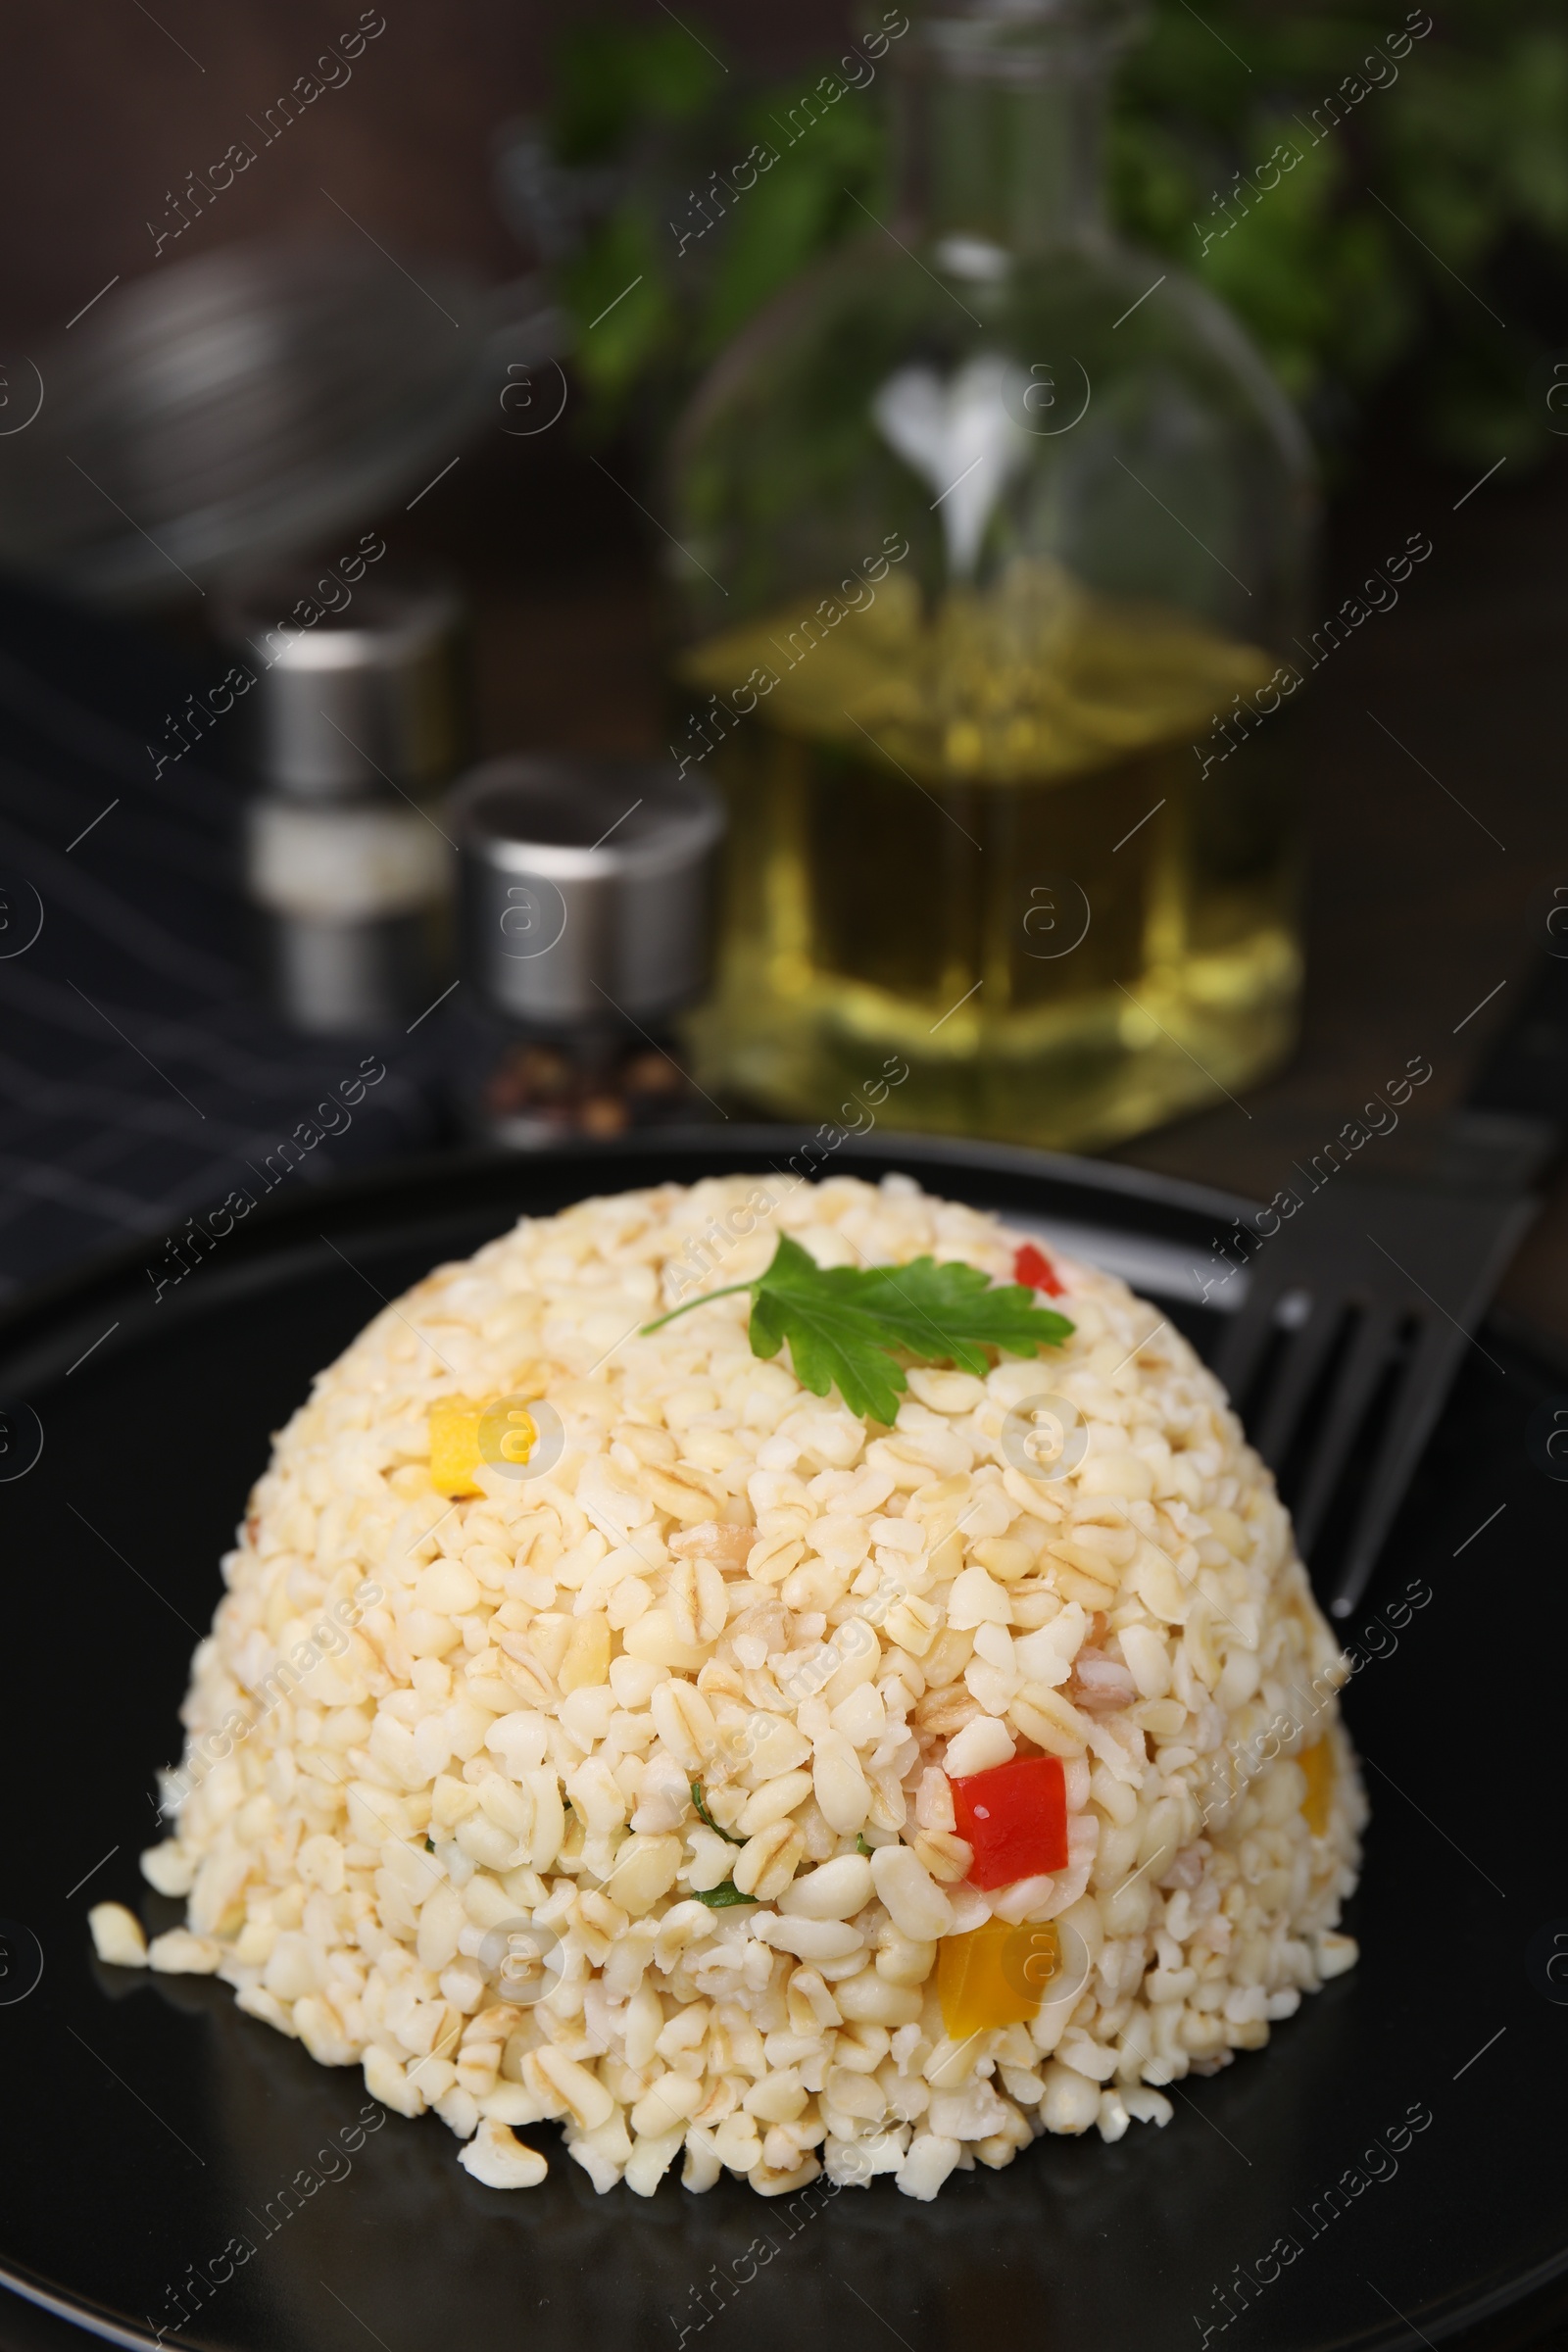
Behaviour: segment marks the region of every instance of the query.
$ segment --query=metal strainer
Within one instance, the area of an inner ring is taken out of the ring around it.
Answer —
[[[416,262],[411,271],[375,247],[329,241],[239,245],[155,270],[109,296],[91,318],[35,355],[43,402],[32,424],[0,437],[0,562],[82,596],[122,604],[154,604],[254,564],[287,557],[416,488],[462,446],[507,382],[507,364],[549,358],[560,333],[537,277],[490,289],[446,264]],[[38,384],[13,362],[13,381]]]

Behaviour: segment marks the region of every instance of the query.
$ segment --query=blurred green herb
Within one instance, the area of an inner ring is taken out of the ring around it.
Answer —
[[[1328,450],[1344,448],[1377,394],[1396,394],[1431,452],[1466,465],[1538,455],[1547,447],[1539,374],[1568,292],[1568,34],[1556,0],[1446,0],[1440,17],[1339,0],[1282,10],[1273,0],[1212,0],[1200,19],[1179,0],[1153,0],[1146,37],[1130,50],[1116,86],[1108,158],[1112,211],[1124,235],[1189,270],[1234,309]],[[601,23],[571,29],[557,54],[554,107],[544,131],[547,170],[611,189],[555,268],[559,292],[573,320],[590,431],[663,425],[716,353],[794,273],[889,209],[888,94],[898,53],[888,53],[862,88],[826,67],[764,89],[719,64],[720,35]]]
[[[710,1889],[694,1889],[695,1899],[710,1908],[723,1908],[757,1903],[758,1899],[755,1895],[744,1893],[736,1887],[730,1879]]]

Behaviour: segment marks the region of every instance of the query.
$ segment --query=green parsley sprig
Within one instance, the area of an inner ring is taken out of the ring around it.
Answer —
[[[649,1333],[712,1298],[747,1292],[751,1297],[750,1338],[753,1354],[770,1359],[788,1340],[796,1375],[809,1392],[825,1396],[835,1385],[849,1409],[891,1426],[907,1382],[900,1352],[921,1363],[948,1361],[974,1375],[988,1371],[990,1347],[1023,1358],[1062,1342],[1075,1328],[1065,1316],[1039,1305],[1034,1291],[1017,1284],[996,1284],[981,1270],[960,1262],[938,1263],[929,1255],[896,1266],[819,1268],[800,1243],[781,1235],[770,1264],[757,1279],[704,1294],[642,1328]]]

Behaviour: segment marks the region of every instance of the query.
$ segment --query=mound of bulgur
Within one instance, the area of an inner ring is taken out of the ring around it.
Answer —
[[[1337,1926],[1366,1810],[1334,1697],[1345,1665],[1312,1598],[1284,1509],[1212,1377],[1170,1324],[1106,1273],[1057,1259],[1072,1337],[1034,1362],[1004,1356],[986,1376],[915,1366],[894,1427],[864,1421],[749,1349],[745,1296],[719,1298],[646,1337],[640,1327],[692,1293],[754,1277],[786,1231],[825,1266],[959,1258],[1010,1282],[1017,1241],[997,1219],[892,1179],[717,1180],[586,1200],[437,1270],[368,1326],[280,1434],[223,1571],[227,1591],[192,1664],[185,1761],[165,1788],[176,1834],[143,1859],[155,1886],[189,1898],[188,1927],[153,1943],[153,1965],[218,1971],[242,2006],[410,2117],[433,2107],[482,2182],[527,2186],[547,2166],[514,2129],[553,2118],[596,2185],[651,2193],[671,2166],[698,2191],[729,2169],[765,2194],[891,2173],[905,2193],[929,2199],[956,2167],[1006,2165],[1036,2135],[1169,2120],[1160,2085],[1229,2063],[1355,1955]],[[1057,1925],[1083,1955],[1083,1990],[1025,2021],[950,2039],[936,1989],[940,1944],[992,1919]],[[985,1894],[970,1885],[948,1777],[1041,1751],[1063,1759],[1068,1867]],[[431,1407],[517,1394],[546,1400],[561,1440],[548,1469],[481,1465],[456,1501],[431,1484]],[[1018,1415],[1046,1391],[1068,1401],[1086,1433],[1076,1466],[1043,1478],[1016,1446]],[[521,1924],[549,1962],[522,1994],[495,1958]]]

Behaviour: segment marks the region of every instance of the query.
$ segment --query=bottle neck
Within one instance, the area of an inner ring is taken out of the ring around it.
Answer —
[[[996,249],[1019,259],[1064,244],[1092,242],[1105,235],[1103,151],[1108,85],[1119,43],[1104,36],[1052,29],[1001,42],[968,36],[991,29],[961,21],[930,25],[922,55],[912,61],[903,96],[903,211],[924,242]]]

